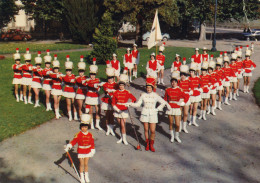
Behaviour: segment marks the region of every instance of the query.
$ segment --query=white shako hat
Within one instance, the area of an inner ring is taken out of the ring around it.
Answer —
[[[203,51],[206,50],[207,51],[208,50],[207,47],[203,47]]]
[[[216,62],[214,61],[210,61],[208,65],[208,67],[213,69],[214,71],[216,64]]]
[[[195,48],[195,51],[199,51],[199,48]]]
[[[152,52],[150,56],[154,56],[155,58],[155,53],[153,51],[153,54]]]
[[[230,58],[228,56],[224,56],[223,61],[226,62],[230,62]]]
[[[127,48],[127,51],[131,51],[131,48]]]
[[[97,74],[98,70],[98,66],[96,65],[90,65],[89,68],[90,71],[88,72],[91,74]]]
[[[86,63],[84,61],[84,57],[82,54],[80,57],[80,62],[78,62],[78,70],[85,70],[86,68]]]
[[[242,58],[242,51],[237,51],[237,57]]]
[[[129,76],[125,74],[121,74],[119,78],[119,84],[125,84],[129,81],[128,77]]]
[[[165,42],[159,47],[159,51],[162,52],[165,50]]]
[[[203,61],[202,64],[201,69],[203,70],[207,70],[208,68],[209,63],[207,61]]]
[[[19,51],[19,48],[16,48],[16,53],[13,54],[13,59],[16,60],[20,60],[21,58]]]
[[[194,62],[193,61],[190,65],[189,71],[190,70],[191,72],[191,70],[195,71],[198,70],[198,64]]]
[[[237,53],[232,53],[231,56],[231,60],[236,60],[237,58]]]
[[[58,60],[55,60],[52,62],[53,68],[60,68],[60,62]]]
[[[250,57],[252,52],[251,50],[246,50],[245,55],[246,57]]]
[[[31,61],[31,54],[29,52],[29,48],[26,48],[26,53],[24,55],[24,60],[27,61]]]
[[[138,45],[134,43],[133,46],[133,47],[137,47]]]
[[[113,77],[115,74],[115,69],[111,67],[107,68],[106,69],[106,75],[109,77]]]
[[[173,71],[171,77],[171,79],[174,79],[179,80],[180,78],[180,72],[178,71]]]
[[[181,65],[180,68],[180,72],[182,73],[186,73],[187,74],[189,70],[189,67],[186,65]]]
[[[114,57],[118,57],[117,56],[114,52],[112,56]]]
[[[65,63],[65,69],[68,70],[72,70],[73,68],[73,62],[71,61],[69,61],[68,57],[69,59],[69,55],[67,55],[67,61]]]
[[[35,64],[42,64],[41,51],[38,51],[38,54],[36,58],[35,56]]]
[[[52,59],[52,57],[50,55],[50,51],[48,48],[46,51],[47,55],[44,56],[44,59],[45,63],[51,63]]]
[[[84,112],[81,116],[81,119],[80,128],[83,126],[88,126],[89,125],[91,120],[92,120],[92,116],[89,114],[85,114]]]
[[[217,60],[216,65],[220,65],[220,67],[223,63],[223,57],[218,57]]]

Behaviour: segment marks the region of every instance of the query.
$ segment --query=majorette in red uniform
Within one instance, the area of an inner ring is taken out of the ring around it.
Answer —
[[[114,117],[117,118],[119,124],[121,129],[120,140],[117,141],[117,143],[121,143],[123,141],[125,145],[128,145],[128,143],[126,139],[126,131],[125,127],[126,119],[127,118],[129,117],[128,110],[129,103],[128,102],[130,98],[131,102],[135,102],[136,100],[136,99],[129,91],[125,89],[126,82],[128,82],[128,76],[124,74],[121,74],[120,76],[119,85],[119,89],[114,92],[112,100],[112,104],[114,111]]]
[[[167,110],[166,114],[168,114],[169,120],[169,128],[171,136],[170,142],[174,142],[174,138],[175,140],[176,138],[177,142],[181,143],[181,141],[179,137],[180,124],[181,116],[181,112],[180,105],[185,105],[186,102],[188,102],[189,97],[183,92],[181,88],[178,87],[178,81],[180,77],[180,75],[179,71],[174,71],[172,74],[171,83],[171,87],[166,89],[165,92],[164,100],[168,102],[171,108],[170,110]],[[173,118],[175,118],[175,134],[174,136],[173,127]]]
[[[16,48],[16,52],[17,53],[13,54],[13,59],[14,57],[15,64],[12,65],[12,67],[14,74],[12,84],[16,85],[15,86],[15,89],[16,101],[19,102],[19,93],[18,95],[19,86],[20,84],[20,100],[23,101],[23,97],[22,84],[22,64],[20,62],[21,59],[20,58],[19,48]]]
[[[88,170],[88,166],[89,158],[94,156],[95,152],[95,147],[93,135],[89,132],[88,133],[89,124],[91,120],[91,115],[87,114],[82,114],[81,119],[80,130],[82,130],[75,135],[73,140],[68,144],[64,150],[67,152],[76,144],[78,144],[77,153],[78,151],[78,157],[80,160],[80,169],[79,167],[80,175],[80,179],[81,183],[90,182],[89,177]],[[84,174],[85,171],[85,176]]]
[[[50,97],[52,88],[52,78],[48,75],[53,71],[51,67],[52,56],[51,58],[50,53],[50,52],[47,48],[47,55],[44,56],[45,67],[42,72],[44,80],[43,83],[43,90],[45,91],[46,99],[46,111],[48,111],[52,110],[50,101]]]
[[[209,54],[207,54],[207,50],[209,50],[205,47],[203,47],[203,54],[201,54],[201,59],[202,63],[204,61],[209,61]]]
[[[132,70],[134,67],[133,59],[133,55],[131,53],[131,49],[129,48],[127,48],[127,51],[123,58],[123,63],[125,67],[126,69],[127,67],[127,73],[125,74],[129,75],[129,81],[132,82]]]
[[[191,61],[195,61],[193,62],[197,63],[197,68],[196,73],[197,71],[200,76],[200,73],[202,60],[201,59],[201,54],[199,54],[199,48],[195,48],[195,54],[191,56]]]
[[[106,122],[107,130],[106,135],[109,135],[111,132],[111,135],[115,136],[113,129],[114,127],[114,120],[112,103],[112,99],[114,92],[118,89],[118,85],[115,81],[114,83],[114,68],[106,68],[107,80],[108,80],[104,85],[103,83],[103,87],[105,94],[105,96],[100,100],[102,100],[101,109],[105,111],[106,115]]]
[[[61,97],[63,93],[62,88],[62,83],[63,79],[61,78],[64,76],[60,71],[59,73],[60,63],[57,59],[57,55],[54,55],[54,61],[52,62],[53,66],[53,73],[52,71],[49,75],[52,79],[52,87],[51,94],[53,95],[54,101],[54,107],[56,118],[57,119],[59,119],[61,116],[59,112],[59,104]]]
[[[216,107],[216,98],[217,88],[219,85],[218,79],[217,77],[217,73],[213,70],[215,70],[216,62],[212,60],[210,62],[209,60],[208,74],[209,72],[210,80],[210,99],[208,103],[208,109],[207,114],[210,114],[210,112],[214,115],[216,115],[215,111]],[[211,104],[211,108],[210,106]]]
[[[134,64],[133,75],[133,76],[137,78],[137,65],[139,64],[140,54],[138,50],[137,49],[137,44],[133,44],[133,49],[131,53],[133,56],[132,60]]]
[[[176,71],[180,71],[180,67],[182,64],[180,60],[181,60],[181,58],[179,54],[176,54],[175,60],[172,64],[171,68],[171,72]]]
[[[251,50],[246,50],[245,56],[246,58],[243,62],[244,75],[243,73],[244,80],[244,93],[249,93],[249,90],[250,78],[252,75],[252,71],[256,66],[256,65],[250,58],[251,54]]]
[[[222,98],[222,94],[224,79],[224,72],[221,68],[223,63],[223,57],[218,57],[217,60],[216,64],[216,68],[215,73],[216,71],[216,76],[218,83],[217,89],[218,95],[218,103],[217,108],[220,110],[222,110],[221,106]]]
[[[237,54],[236,53],[232,53],[231,58],[231,64],[229,65],[231,69],[232,69],[235,74],[236,75],[231,78],[230,94],[230,100],[235,99],[233,100],[237,100],[236,96],[237,94],[237,84],[238,78],[237,80],[238,73],[238,69],[236,61],[237,57]],[[232,93],[232,89],[233,87],[234,91]],[[234,92],[234,96],[233,94]]]
[[[189,67],[186,65],[181,65],[180,70],[180,80],[178,84],[179,86],[182,90],[187,96],[188,100],[185,104],[181,106],[181,110],[182,110],[183,117],[180,123],[180,133],[182,130],[182,125],[183,127],[183,131],[186,133],[188,133],[187,126],[188,113],[190,104],[191,104],[190,99],[190,95],[194,94],[193,93],[193,91],[191,89],[191,84],[187,76],[188,76]]]
[[[147,76],[148,77],[150,76],[157,79],[157,74],[159,66],[160,67],[158,63],[155,59],[155,53],[153,53],[150,55],[150,59],[152,59],[148,61],[146,66]]]
[[[166,44],[164,43],[163,42],[162,46],[159,47],[159,55],[156,56],[156,60],[158,63],[158,84],[162,83],[163,85],[165,84],[163,80],[164,75],[164,71],[165,55],[164,57],[163,52],[165,48],[164,45]]]
[[[69,60],[69,55],[67,55],[67,60],[65,63],[66,75],[62,77],[65,86],[64,88],[63,95],[66,99],[68,115],[69,117],[69,121],[72,121],[72,117],[71,104],[73,105],[74,119],[74,120],[78,120],[76,108],[74,101],[75,95],[75,88],[76,78],[74,74],[72,74],[73,64],[74,63]]]
[[[35,106],[33,107],[40,107],[39,102],[39,94],[40,90],[42,87],[42,82],[41,84],[42,78],[42,71],[43,69],[41,67],[42,60],[41,56],[41,52],[39,50],[38,53],[37,57],[35,57],[35,64],[36,66],[32,68],[33,72],[33,76],[32,83],[31,87],[33,88],[35,95]]]
[[[236,65],[237,65],[238,72],[237,79],[238,79],[237,86],[237,96],[239,96],[239,87],[240,79],[244,78],[243,77],[243,63],[241,59],[242,59],[242,51],[239,50],[235,53],[237,53]]]
[[[190,73],[190,77],[187,79],[190,81],[190,85],[192,93],[192,95],[190,97],[190,103],[191,101],[190,110],[190,121],[189,125],[199,126],[196,122],[196,120],[198,104],[201,100],[201,93],[199,89],[200,79],[196,74],[195,72],[196,72],[198,64],[194,62],[193,61],[190,65],[190,70],[189,68]]]
[[[200,83],[201,99],[202,97],[201,106],[201,113],[199,118],[197,119],[202,119],[206,120],[206,112],[208,101],[210,98],[210,88],[211,90],[210,83],[210,77],[207,72],[208,68],[208,62],[203,60],[201,68]]]
[[[26,48],[26,54],[24,54],[25,64],[23,64],[21,68],[22,68],[22,73],[23,73],[22,77],[23,93],[24,99],[24,103],[27,104],[27,85],[28,87],[29,92],[28,97],[28,103],[33,104],[31,100],[32,92],[31,93],[32,76],[32,71],[33,65],[31,63],[31,54],[29,52],[29,48]]]
[[[113,69],[114,67],[115,71],[115,78],[116,76],[118,81],[119,81],[120,71],[121,68],[120,63],[117,59],[117,56],[114,52],[113,57],[113,58],[110,62],[110,63]]]
[[[84,61],[84,57],[82,54],[80,57],[80,62],[78,64],[78,71],[79,75],[76,78],[76,82],[77,90],[75,99],[76,99],[78,110],[77,108],[79,116],[83,115],[82,114],[82,111],[83,103],[86,97],[87,91],[87,86],[85,86],[84,87],[83,82],[85,82],[88,77],[85,75],[86,63]]]

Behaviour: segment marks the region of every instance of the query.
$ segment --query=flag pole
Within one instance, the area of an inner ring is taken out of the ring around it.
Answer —
[[[156,26],[155,33],[155,41],[157,41],[157,22],[156,20],[156,24],[155,28]],[[156,56],[157,56],[157,42],[156,44]],[[158,16],[158,9],[156,10],[157,12],[157,18]],[[156,57],[155,57],[155,58],[156,58]]]

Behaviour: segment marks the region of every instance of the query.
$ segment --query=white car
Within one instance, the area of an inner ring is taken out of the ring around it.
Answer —
[[[142,38],[144,41],[148,41],[150,37],[150,32],[145,32],[147,33],[143,34]],[[164,41],[168,41],[170,38],[169,34],[167,33],[162,33],[162,40]]]

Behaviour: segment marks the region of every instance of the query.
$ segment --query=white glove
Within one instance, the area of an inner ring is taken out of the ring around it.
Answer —
[[[193,91],[191,90],[189,93],[189,95],[193,95]]]
[[[180,106],[184,106],[185,104],[185,102],[180,102]]]
[[[75,79],[71,79],[70,83],[71,81],[71,83],[75,82]]]
[[[113,106],[113,108],[116,112],[120,113],[121,110],[120,109],[119,110],[117,106]]]
[[[212,85],[208,88],[212,89],[213,87],[213,85]]]
[[[174,67],[174,70],[177,71],[179,69],[176,67]]]
[[[95,149],[91,149],[92,156],[93,155],[96,153]]]
[[[31,66],[29,66],[29,70],[32,70],[34,68]]]
[[[46,73],[48,76],[51,72],[52,71],[47,71]]]
[[[203,89],[201,88],[197,89],[200,91],[201,94],[203,91]]]
[[[94,83],[94,88],[98,88],[99,87],[99,83],[95,84]]]
[[[133,104],[130,102],[125,104],[126,107],[129,107]]]
[[[73,146],[69,143],[68,145],[67,143],[65,150],[64,148],[65,152],[68,152],[72,147]]]
[[[166,106],[167,104],[167,109],[170,110],[171,110],[171,107],[167,102]]]
[[[156,108],[157,111],[160,112],[158,111],[163,111],[163,107],[160,107],[160,106]]]
[[[219,83],[217,82],[213,85],[216,87],[220,86],[219,85]]]
[[[251,70],[252,71],[256,68],[252,67]]]

